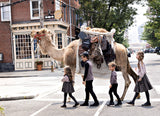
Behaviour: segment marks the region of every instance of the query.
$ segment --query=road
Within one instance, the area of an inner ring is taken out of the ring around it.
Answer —
[[[62,105],[63,99],[63,94],[61,91],[61,87],[62,83],[61,83],[59,78],[52,79],[46,75],[46,79],[43,77],[36,78],[38,83],[40,79],[42,84],[42,85],[44,85],[38,88],[43,90],[43,86],[46,91],[47,87],[47,83],[52,84],[52,82],[55,88],[51,88],[48,86],[49,91],[44,93],[37,97],[33,99],[24,100],[2,101],[0,101],[0,106],[1,106],[6,110],[4,111],[6,116],[65,116],[100,116],[118,116],[116,115],[123,116],[160,116],[160,77],[159,79],[160,71],[159,73],[160,65],[160,55],[152,54],[145,54],[145,58],[144,61],[146,65],[147,73],[148,76],[154,88],[150,92],[151,102],[152,106],[148,107],[141,107],[141,103],[142,105],[146,100],[145,94],[143,92],[141,95],[141,99],[136,100],[135,105],[136,106],[130,106],[125,103],[130,100],[131,100],[134,95],[133,88],[134,90],[134,83],[132,79],[130,78],[132,82],[129,88],[122,106],[120,107],[109,107],[105,104],[109,101],[108,89],[109,91],[109,77],[103,78],[95,78],[94,83],[94,90],[101,104],[97,107],[84,107],[72,108],[73,104],[74,105],[73,101],[67,103],[67,107],[68,108],[64,109],[60,107]],[[81,77],[77,73],[76,78],[75,89],[75,93],[73,94],[77,100],[81,103],[83,103],[85,97],[84,86],[82,85],[82,81]],[[118,84],[119,82],[118,91],[118,95],[122,95],[123,90],[124,86],[124,81],[121,72],[117,72],[118,76]],[[133,69],[135,68],[137,63],[136,57],[137,56],[133,55],[132,56],[129,60],[131,65]],[[30,79],[26,81],[30,81],[33,86],[33,78],[36,79],[33,77],[29,77]],[[93,99],[91,97],[90,100],[90,104],[93,103]],[[62,72],[57,76],[62,76],[64,72]],[[24,76],[25,79],[28,78]]]

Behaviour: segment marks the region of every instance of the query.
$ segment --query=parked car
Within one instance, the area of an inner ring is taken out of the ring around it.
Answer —
[[[155,49],[154,48],[150,48],[149,51],[149,53],[154,53],[155,51]]]
[[[155,53],[159,53],[160,49],[160,47],[156,47],[155,49]]]
[[[144,52],[145,53],[149,53],[149,49],[145,49]]]

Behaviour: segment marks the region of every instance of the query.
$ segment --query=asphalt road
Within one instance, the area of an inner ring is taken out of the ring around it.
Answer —
[[[103,78],[95,78],[94,83],[94,90],[101,104],[97,107],[87,107],[89,106],[74,108],[71,107],[75,104],[74,103],[73,101],[67,103],[67,108],[64,109],[60,107],[62,105],[63,99],[63,94],[61,91],[61,87],[62,83],[58,79],[53,82],[54,86],[53,91],[47,92],[45,94],[41,94],[41,95],[34,99],[24,100],[4,101],[0,101],[0,106],[1,106],[6,110],[4,111],[6,116],[86,116],[121,116],[160,116],[160,79],[159,77],[160,73],[159,68],[160,70],[160,55],[152,54],[145,54],[145,58],[144,61],[146,65],[147,73],[148,76],[154,88],[150,92],[151,102],[152,106],[148,107],[141,107],[141,103],[142,105],[146,100],[145,94],[143,92],[141,95],[141,99],[136,100],[135,105],[136,106],[130,106],[126,104],[126,100],[127,101],[131,100],[134,94],[133,90],[134,86],[134,81],[130,78],[132,82],[129,88],[122,106],[120,107],[109,107],[105,104],[109,101],[108,89],[109,91],[109,77]],[[80,76],[81,75],[76,75],[75,91],[74,95],[77,100],[81,103],[84,101],[85,96],[84,87],[82,84],[82,80]],[[118,88],[118,94],[121,96],[124,86],[124,81],[121,72],[117,72],[118,76],[118,81],[119,85]],[[131,58],[129,58],[131,65],[133,69],[136,67],[137,61],[134,54],[133,54]],[[45,86],[49,80],[47,80],[48,81],[41,81],[41,83]],[[91,97],[90,98],[90,103],[94,103]],[[62,73],[57,76],[63,76],[63,71]],[[33,77],[29,77],[31,82]],[[37,81],[40,79],[36,77]],[[48,89],[52,89],[49,86],[48,87]],[[41,79],[46,77],[40,77]],[[39,88],[43,90],[43,87]],[[53,81],[53,79],[52,79],[49,81]],[[48,79],[50,78],[45,78]]]

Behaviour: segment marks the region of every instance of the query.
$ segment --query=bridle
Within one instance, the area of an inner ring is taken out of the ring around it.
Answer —
[[[35,39],[41,40],[41,37],[45,36],[45,34],[40,34],[42,35],[37,34],[34,36],[34,40]]]

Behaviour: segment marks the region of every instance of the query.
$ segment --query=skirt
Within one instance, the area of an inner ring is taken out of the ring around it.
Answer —
[[[146,74],[144,74],[144,76],[141,81],[139,81],[137,80],[134,90],[134,92],[138,92],[137,93],[141,92],[145,92],[152,89],[153,88]]]
[[[62,88],[62,92],[67,93],[73,93],[74,91],[73,85],[72,82],[64,82]]]

